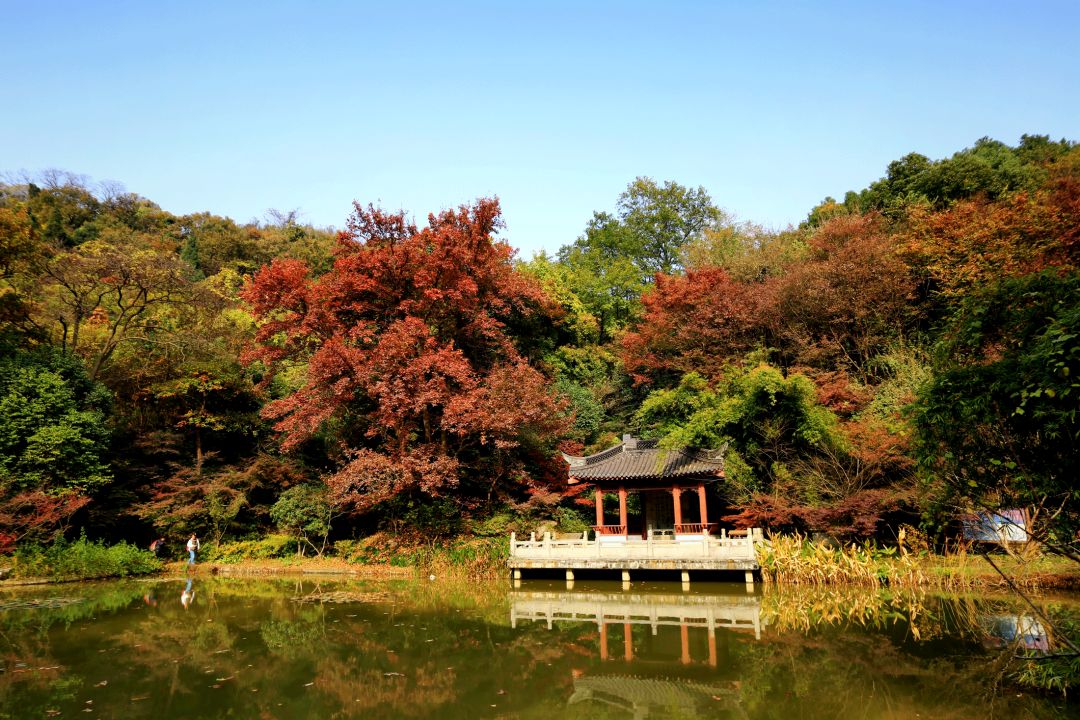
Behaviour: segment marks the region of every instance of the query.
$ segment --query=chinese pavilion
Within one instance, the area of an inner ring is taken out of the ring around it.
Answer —
[[[595,486],[596,525],[592,527],[600,537],[644,535],[707,535],[715,530],[716,524],[709,522],[706,486],[724,477],[723,450],[670,449],[658,448],[656,441],[639,439],[625,434],[620,444],[586,457],[562,455],[569,465],[569,484],[587,483]],[[619,500],[619,524],[605,524],[603,498],[605,493],[617,493]],[[629,492],[640,496],[642,511],[636,527],[628,520],[627,501]]]

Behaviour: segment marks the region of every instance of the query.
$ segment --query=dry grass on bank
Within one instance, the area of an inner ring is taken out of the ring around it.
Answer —
[[[1008,587],[1008,583],[983,557],[964,544],[948,547],[940,554],[929,552],[924,541],[914,532],[902,532],[897,547],[884,548],[869,544],[850,544],[838,547],[812,543],[800,535],[771,537],[771,542],[759,548],[758,557],[764,582],[798,585],[850,585],[876,587],[921,587],[945,590],[996,589]],[[1042,554],[1030,550],[1022,555],[997,552],[992,555],[994,562],[1013,583],[1025,590],[1080,589],[1080,566],[1066,558]]]
[[[228,563],[214,562],[197,563],[192,569],[184,562],[169,563],[164,570],[171,574],[207,574],[227,576],[267,576],[305,574],[322,575],[344,575],[375,578],[389,578],[408,577],[415,574],[415,569],[407,567],[396,567],[384,564],[364,564],[352,563],[340,558],[328,558],[309,557],[298,559],[254,559]]]

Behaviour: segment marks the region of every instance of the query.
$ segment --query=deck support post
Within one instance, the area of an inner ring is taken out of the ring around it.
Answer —
[[[754,578],[752,569],[745,571],[745,579],[746,587],[749,592],[753,592],[754,586]]]
[[[573,589],[575,579],[573,570],[568,569],[565,574],[566,584],[567,589],[569,590]]]
[[[682,588],[685,592],[689,590],[690,580],[690,576],[688,570],[682,570],[681,573],[681,578]]]
[[[520,569],[515,568],[513,571],[513,579],[519,582],[522,578],[522,574]]]
[[[622,578],[622,583],[624,587],[628,587],[630,583],[630,574],[628,570],[622,570],[621,576]]]

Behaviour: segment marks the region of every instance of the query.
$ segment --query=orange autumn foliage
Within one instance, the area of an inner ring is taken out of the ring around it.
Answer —
[[[654,286],[642,297],[644,309],[640,323],[622,338],[622,357],[626,370],[637,383],[649,383],[662,376],[676,378],[692,370],[707,377],[717,377],[725,365],[760,344],[767,329],[766,317],[771,301],[771,285],[737,282],[722,268],[710,267],[691,271],[677,277],[658,274]]]
[[[923,206],[913,209],[900,236],[903,257],[929,286],[930,290],[948,300],[959,298],[974,289],[1007,277],[1017,277],[1053,267],[1066,271],[1080,267],[1080,178],[1068,173],[1062,173],[1045,188],[1033,193],[1018,193],[992,202],[984,198],[961,201],[944,211],[933,212]]]

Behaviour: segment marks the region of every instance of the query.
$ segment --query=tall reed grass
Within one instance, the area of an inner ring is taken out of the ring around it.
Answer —
[[[1005,587],[1006,583],[969,543],[962,540],[949,542],[938,552],[932,552],[924,536],[912,527],[900,529],[897,545],[883,548],[871,542],[838,546],[812,542],[801,534],[773,536],[757,549],[764,582],[803,585],[854,585],[866,587],[921,587],[949,591],[964,591],[978,588]],[[1035,590],[1047,582],[1079,580],[1074,567],[1053,562],[1051,558],[1033,556],[1030,550],[1023,556],[1001,555],[997,561],[1015,585],[1026,590]]]
[[[920,586],[926,584],[927,577],[917,559],[901,545],[893,548],[883,548],[870,543],[860,545],[852,544],[836,547],[811,542],[801,534],[773,536],[769,542],[759,546],[758,559],[764,581],[786,584],[828,585],[839,584],[875,587],[890,586]]]

